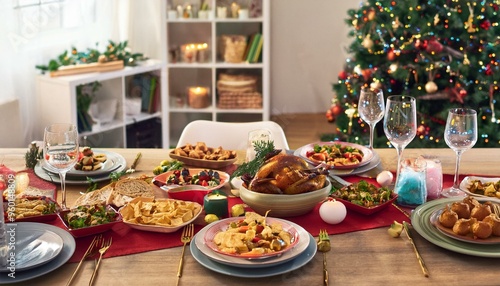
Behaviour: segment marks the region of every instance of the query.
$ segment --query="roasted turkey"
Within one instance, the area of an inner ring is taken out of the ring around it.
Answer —
[[[280,153],[265,161],[254,177],[248,185],[248,189],[257,192],[275,194],[297,194],[309,192],[323,188],[327,179],[324,169],[319,168],[312,171],[308,168],[308,163],[302,158],[297,156]]]

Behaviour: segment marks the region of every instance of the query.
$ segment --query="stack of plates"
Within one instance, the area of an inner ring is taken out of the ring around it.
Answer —
[[[482,240],[481,239],[473,240],[468,240],[462,237],[451,235],[440,230],[435,224],[440,210],[458,200],[457,198],[446,198],[431,201],[417,207],[412,213],[411,222],[414,229],[423,237],[430,242],[436,245],[454,252],[470,255],[483,257],[500,258],[500,241],[494,238]],[[479,202],[483,203],[489,199],[484,198],[476,198]]]
[[[314,256],[317,250],[316,244],[314,238],[304,229],[295,223],[277,218],[273,218],[273,220],[279,221],[292,227],[298,232],[298,241],[295,246],[277,256],[262,258],[247,258],[221,254],[213,250],[206,242],[206,238],[211,236],[210,230],[214,227],[221,228],[228,225],[232,222],[240,220],[242,218],[229,218],[217,222],[208,225],[198,232],[193,239],[193,243],[190,244],[190,249],[193,256],[201,265],[216,272],[232,276],[250,278],[267,277],[281,274],[289,272],[299,268],[308,263]]]
[[[75,251],[76,245],[74,238],[67,232],[61,228],[46,224],[29,222],[22,222],[14,224],[6,224],[6,229],[15,231],[15,261],[8,263],[6,267],[0,267],[0,284],[14,283],[29,280],[46,274],[58,268],[67,262],[71,257]],[[10,233],[7,233],[7,238],[11,237]],[[9,274],[14,275],[13,279]],[[11,254],[9,249],[9,258]]]
[[[103,154],[107,156],[107,160],[103,164],[101,169],[94,171],[84,171],[73,169],[66,174],[66,184],[88,184],[87,177],[92,178],[93,181],[98,182],[109,180],[110,173],[123,171],[126,167],[126,161],[122,155],[113,152],[95,149],[92,150],[96,154]],[[45,180],[60,183],[58,172],[46,164],[44,160],[42,160],[35,166],[34,170],[36,175]]]
[[[370,149],[361,145],[347,142],[335,141],[328,142],[317,142],[305,145],[295,150],[294,155],[303,157],[305,159],[310,163],[314,165],[320,164],[321,162],[312,160],[308,158],[306,154],[314,149],[314,145],[318,145],[322,146],[327,145],[338,145],[351,147],[360,150],[363,154],[363,158],[359,164],[344,166],[336,166],[331,169],[330,172],[331,175],[341,176],[359,174],[366,172],[376,167],[380,164],[381,160],[378,154]]]

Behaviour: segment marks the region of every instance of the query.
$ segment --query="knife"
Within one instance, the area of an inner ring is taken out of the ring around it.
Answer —
[[[409,230],[408,224],[407,222],[403,222],[403,225],[406,235],[408,238],[411,244],[416,255],[417,259],[419,263],[423,273],[425,277],[429,277],[429,273],[424,261],[419,252],[412,238],[412,236]]]

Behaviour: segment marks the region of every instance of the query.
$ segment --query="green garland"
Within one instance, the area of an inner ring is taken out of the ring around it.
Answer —
[[[100,50],[88,48],[86,52],[80,52],[73,46],[70,53],[66,50],[56,58],[49,61],[48,65],[37,65],[36,68],[41,70],[44,73],[58,70],[62,66],[66,66],[80,64],[84,64],[100,62],[100,63],[112,61],[122,60],[125,66],[135,66],[137,61],[146,59],[142,53],[131,53],[127,47],[129,41],[125,41],[118,44],[110,40],[105,51],[101,53]],[[99,46],[97,42],[95,46]]]

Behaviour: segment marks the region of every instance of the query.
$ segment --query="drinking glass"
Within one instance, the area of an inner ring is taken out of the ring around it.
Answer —
[[[369,125],[370,129],[370,139],[369,148],[373,150],[373,143],[374,129],[377,123],[383,118],[385,109],[384,98],[382,90],[376,90],[365,88],[361,90],[358,105],[358,112],[363,121],[364,121]]]
[[[464,108],[455,108],[449,110],[444,135],[445,143],[456,153],[456,163],[455,168],[454,183],[452,187],[444,190],[441,195],[445,197],[461,196],[465,196],[464,192],[459,189],[459,170],[461,154],[474,146],[477,140],[477,115],[476,110]]]
[[[62,209],[67,209],[66,202],[66,194],[65,183],[66,173],[73,168],[77,162],[79,154],[79,148],[77,127],[74,124],[59,123],[53,124],[45,128],[44,135],[43,153],[45,162],[50,168],[59,173],[61,183],[62,197],[62,203],[61,205]]]
[[[384,116],[383,126],[385,135],[395,148],[398,156],[396,179],[396,184],[397,184],[401,166],[401,161],[404,148],[413,140],[416,135],[416,126],[417,122],[416,113],[416,99],[410,96],[394,95],[387,98],[386,108]]]
[[[255,149],[255,143],[259,141],[271,141],[272,139],[271,131],[266,129],[257,129],[249,132],[248,135],[247,147],[246,156],[246,160],[244,161],[248,162],[254,159],[256,154]]]

